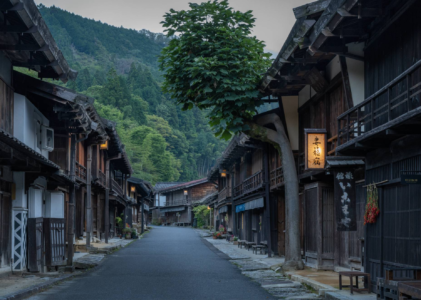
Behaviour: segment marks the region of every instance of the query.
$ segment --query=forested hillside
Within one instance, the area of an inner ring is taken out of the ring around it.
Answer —
[[[69,82],[66,86],[96,98],[96,107],[101,116],[116,122],[118,132],[126,147],[136,176],[152,182],[163,181],[188,181],[204,176],[227,144],[215,138],[207,123],[205,114],[200,110],[183,111],[171,101],[168,96],[163,94],[160,87],[161,78],[157,66],[157,56],[168,40],[161,34],[155,34],[144,30],[138,31],[115,27],[96,21],[84,18],[55,7],[48,8],[40,4],[39,8],[57,43],[72,68],[80,72],[75,82]]]

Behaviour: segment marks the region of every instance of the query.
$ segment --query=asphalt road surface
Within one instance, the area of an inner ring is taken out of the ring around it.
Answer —
[[[52,288],[28,299],[37,300],[83,300],[87,299],[100,300],[126,300],[137,299],[141,300],[158,299],[169,299],[184,300],[197,299],[240,300],[251,299],[275,299],[257,283],[244,276],[237,267],[229,262],[228,257],[202,239],[196,231],[190,228],[162,227],[154,227],[144,238],[106,257],[104,262],[95,269],[81,276]]]

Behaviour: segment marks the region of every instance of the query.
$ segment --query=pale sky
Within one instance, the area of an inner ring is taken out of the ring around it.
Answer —
[[[87,18],[98,20],[118,27],[123,26],[123,27],[137,30],[146,29],[152,32],[163,32],[160,22],[163,20],[163,16],[171,8],[177,10],[188,9],[188,3],[193,2],[198,3],[202,1],[186,0],[122,0],[118,1],[112,0],[34,0],[37,4],[41,3],[47,6],[56,6]],[[295,19],[292,8],[314,1],[315,0],[230,0],[229,3],[236,10],[245,11],[252,10],[256,20],[256,26],[254,32],[258,39],[263,40],[266,44],[266,50],[273,53],[277,54],[282,46],[290,31],[295,21]]]

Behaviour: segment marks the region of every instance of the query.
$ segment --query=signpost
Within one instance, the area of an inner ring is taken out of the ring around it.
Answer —
[[[354,175],[352,170],[339,170],[334,172],[334,200],[336,212],[337,231],[357,231],[356,214],[356,201],[355,184]]]

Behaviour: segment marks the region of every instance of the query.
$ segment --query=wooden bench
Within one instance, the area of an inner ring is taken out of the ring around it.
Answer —
[[[339,288],[341,291],[343,287],[348,287],[350,288],[350,292],[352,295],[354,291],[359,292],[368,291],[366,292],[370,293],[370,275],[371,274],[362,272],[354,271],[347,271],[343,272],[339,272]],[[368,288],[359,288],[358,279],[358,277],[364,277],[365,284]],[[350,285],[343,285],[342,282],[342,276],[349,277],[350,279]],[[356,279],[355,285],[354,287],[353,280],[354,276]]]
[[[254,245],[256,245],[256,243],[254,242],[250,242],[246,241],[245,244],[246,249],[247,247],[248,252],[250,248]]]
[[[414,299],[421,299],[421,281],[404,281],[398,283],[398,286],[399,300]]]
[[[242,248],[246,241],[244,240],[238,240],[238,248]]]
[[[377,278],[376,286],[377,292],[377,299],[392,300],[398,300],[400,297],[399,285],[419,281],[421,278],[421,269],[413,268],[392,268],[388,267],[390,268],[385,268],[385,278]],[[401,296],[404,298],[407,296]]]
[[[253,254],[255,254],[253,253],[257,254],[257,251],[260,250],[260,254],[264,254],[261,252],[266,249],[266,246],[264,245],[254,245],[252,246]]]

